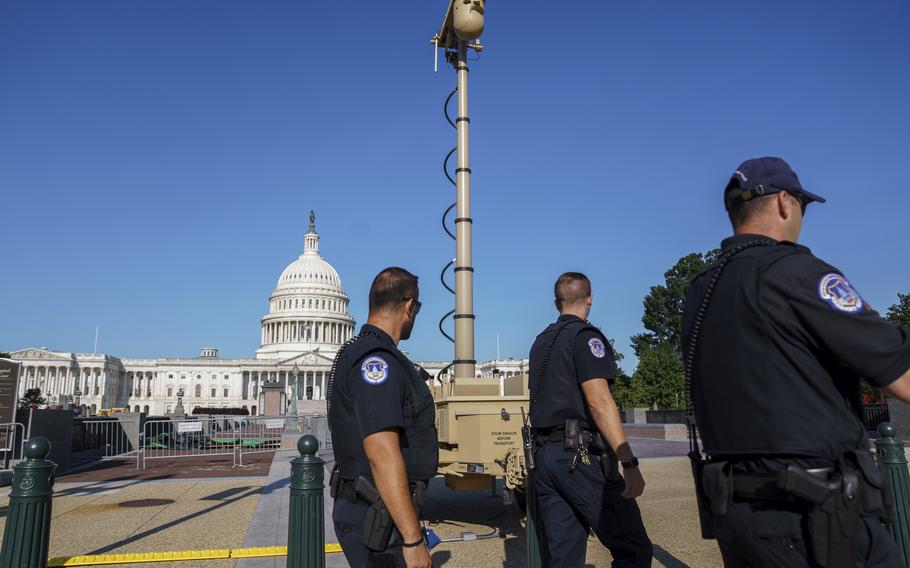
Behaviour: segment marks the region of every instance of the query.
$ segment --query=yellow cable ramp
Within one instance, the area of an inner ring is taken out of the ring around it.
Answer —
[[[176,562],[181,561],[250,558],[287,556],[287,546],[274,546],[272,547],[236,548],[140,553],[129,553],[73,556],[55,557],[48,560],[48,568],[109,565],[160,562]],[[338,553],[342,551],[338,543],[325,544],[325,553]]]

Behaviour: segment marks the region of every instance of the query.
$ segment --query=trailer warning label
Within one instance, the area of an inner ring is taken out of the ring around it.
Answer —
[[[515,438],[518,433],[510,431],[508,432],[492,432],[493,444],[495,446],[515,446]]]

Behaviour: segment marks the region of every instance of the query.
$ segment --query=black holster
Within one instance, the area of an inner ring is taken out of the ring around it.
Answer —
[[[390,513],[381,499],[378,491],[372,483],[363,476],[359,476],[356,481],[355,488],[358,498],[362,499],[368,506],[364,520],[362,538],[365,546],[370,550],[376,552],[384,552],[388,547],[394,525]]]
[[[778,474],[778,486],[794,496],[803,500],[808,504],[808,527],[812,556],[819,565],[829,568],[853,568],[856,564],[856,551],[861,509],[860,493],[860,478],[852,464],[841,463],[826,481],[813,476],[800,468],[789,466]]]
[[[355,490],[359,498],[366,502],[369,506],[364,519],[362,538],[365,546],[375,553],[383,553],[388,547],[395,527],[391,515],[381,499],[378,491],[372,483],[361,475],[356,481]],[[422,482],[410,482],[409,486],[413,503],[416,511],[419,516],[426,493],[426,484]],[[377,562],[381,562],[378,555],[371,555],[371,560],[376,556]]]

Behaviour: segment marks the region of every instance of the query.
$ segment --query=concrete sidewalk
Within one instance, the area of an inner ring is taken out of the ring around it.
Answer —
[[[260,498],[243,542],[243,547],[287,546],[289,504],[290,460],[300,454],[295,450],[277,451],[262,490]],[[325,507],[324,526],[326,543],[337,543],[331,518],[333,502],[328,490],[328,481],[334,462],[334,455],[330,451],[319,454],[325,462],[325,477],[326,487],[324,491]],[[236,568],[284,568],[286,564],[286,557],[237,560]],[[348,567],[341,553],[326,555],[326,567]]]
[[[51,556],[139,552],[158,552],[243,547],[280,546],[287,545],[290,463],[297,451],[275,452],[265,477],[180,479],[179,474],[194,473],[168,470],[162,477],[178,474],[177,478],[101,480],[92,482],[56,483],[50,546]],[[496,492],[455,492],[446,488],[441,477],[430,484],[423,513],[428,525],[443,539],[453,539],[433,549],[434,566],[474,568],[491,566],[516,567],[527,566],[524,521],[516,505],[503,505],[501,481]],[[715,543],[700,540],[689,463],[682,455],[687,444],[662,440],[633,440],[633,444],[641,459],[647,488],[639,502],[646,526],[655,545],[655,565],[674,568],[719,566],[721,562]],[[242,560],[223,560],[130,565],[160,568],[285,568],[285,557]],[[595,540],[588,540],[588,566],[609,566],[610,554]],[[325,489],[325,542],[336,542],[331,520],[332,500]],[[326,555],[326,567],[337,568],[348,566],[341,553]],[[333,463],[332,452],[323,452],[326,483]],[[0,497],[0,531],[4,526],[8,496]]]

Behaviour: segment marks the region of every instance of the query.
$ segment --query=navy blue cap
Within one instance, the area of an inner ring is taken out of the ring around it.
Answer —
[[[748,201],[754,198],[782,191],[786,191],[795,196],[801,196],[809,202],[815,201],[821,203],[826,202],[825,198],[809,192],[802,187],[796,174],[783,159],[775,157],[764,157],[747,160],[742,163],[733,174],[725,189],[724,196],[725,209],[729,210],[738,203]]]

